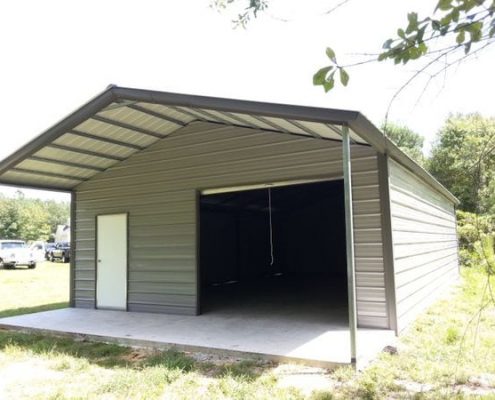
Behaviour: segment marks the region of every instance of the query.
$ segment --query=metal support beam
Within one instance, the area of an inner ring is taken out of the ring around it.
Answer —
[[[217,111],[220,113],[230,118],[235,120],[242,126],[248,127],[254,129],[260,129],[259,127],[250,123],[246,120],[232,113],[228,112],[223,112]]]
[[[356,295],[355,272],[354,237],[352,187],[351,166],[351,158],[349,128],[345,124],[342,128],[342,145],[343,167],[345,206],[346,238],[346,251],[347,269],[348,291],[349,328],[350,334],[350,340],[351,362],[355,365],[357,357],[356,343],[357,339],[357,318]]]
[[[102,111],[111,111],[119,108],[126,107],[129,105],[135,104],[137,102],[135,101],[130,101],[122,100],[118,100],[118,101],[104,108]]]
[[[70,180],[82,182],[86,180],[86,178],[78,177],[72,175],[57,173],[48,172],[36,170],[33,170],[25,168],[13,167],[15,168],[11,168],[11,171],[16,172],[34,175],[45,177],[50,177]]]
[[[189,110],[182,108],[176,107],[178,106],[167,105],[167,107],[177,112],[187,116],[193,118],[193,121],[190,122],[192,122],[196,120],[202,121],[209,122],[209,119],[204,117],[202,114],[195,113]]]
[[[198,109],[193,109],[192,111],[196,114],[198,114],[205,117],[207,121],[218,122],[227,125],[233,125],[233,123],[223,118],[216,116],[212,114],[206,110]]]
[[[257,120],[273,128],[277,131],[279,132],[290,133],[288,130],[273,122],[259,115],[250,115],[252,118]]]
[[[119,140],[114,139],[100,136],[91,134],[77,130],[73,129],[68,132],[70,134],[85,138],[90,139],[104,143],[111,144],[119,146],[137,150],[141,150],[145,149],[145,147],[130,143]]]
[[[342,136],[342,129],[339,129],[336,125],[325,123],[324,125],[331,130],[337,134],[337,135]]]
[[[76,256],[76,214],[77,196],[75,191],[71,191],[70,212],[70,232],[71,236],[70,241],[70,278],[70,307],[75,307],[75,278]]]
[[[55,149],[67,151],[90,156],[116,161],[123,161],[127,158],[107,154],[94,151],[86,150],[72,147],[64,145],[60,145],[55,143],[52,143],[47,145],[47,147],[55,148]]]
[[[93,115],[91,118],[100,122],[110,125],[129,130],[146,135],[161,139],[165,136],[156,132],[146,129],[129,124],[104,117],[97,115]]]
[[[89,170],[98,172],[102,172],[105,171],[105,168],[97,167],[95,166],[72,162],[59,160],[46,157],[35,156],[31,156],[26,160],[30,160],[59,165],[63,166]]]
[[[321,135],[320,135],[311,129],[305,126],[301,123],[297,121],[292,120],[288,120],[286,121],[293,125],[315,138],[321,139],[322,138]]]
[[[154,117],[160,119],[173,123],[180,126],[186,126],[186,122],[177,119],[169,116],[162,113],[157,112],[153,110],[148,109],[139,105],[133,104],[132,105],[128,105],[127,107],[134,110]]]

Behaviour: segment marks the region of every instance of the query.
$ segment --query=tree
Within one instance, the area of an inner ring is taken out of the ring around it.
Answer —
[[[484,118],[478,114],[456,115],[449,117],[444,126],[439,132],[428,165],[429,171],[456,196],[461,200],[460,208],[465,211],[480,213],[495,213],[495,118]]]
[[[397,146],[417,162],[423,165],[424,159],[423,152],[422,152],[424,141],[424,137],[407,127],[406,126],[392,123],[387,123],[382,126],[383,131],[390,139],[394,141]]]
[[[8,198],[4,196],[0,196],[0,239],[22,239],[27,241],[42,240],[46,240],[55,232],[57,225],[66,223],[69,216],[69,204],[64,202],[46,201],[25,198],[22,192],[18,192],[13,198]]]
[[[392,100],[412,81],[423,74],[430,75],[425,87],[429,85],[430,81],[453,66],[482,51],[495,42],[495,0],[432,0],[432,4],[437,4],[430,16],[421,17],[415,12],[408,13],[406,24],[398,29],[395,37],[386,39],[381,50],[367,58],[350,63],[339,63],[335,53],[330,47],[325,50],[330,64],[318,70],[313,77],[313,83],[323,87],[326,93],[334,88],[337,80],[344,86],[348,86],[349,78],[348,69],[360,66],[370,62],[390,60],[397,64],[406,64],[411,61],[424,60],[423,64],[398,90]],[[226,8],[236,4],[244,4],[235,21],[236,26],[245,27],[250,20],[269,7],[270,0],[213,0],[213,5],[217,8]],[[352,0],[339,0],[325,13],[328,14]]]
[[[2,198],[0,202],[0,239],[17,239],[20,234],[20,210],[19,203],[14,202],[9,199]]]

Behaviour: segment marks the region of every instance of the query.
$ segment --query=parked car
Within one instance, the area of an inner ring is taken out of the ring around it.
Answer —
[[[0,265],[7,269],[15,268],[17,266],[28,266],[28,268],[33,269],[36,267],[36,259],[32,251],[27,246],[25,242],[21,240],[0,240]]]
[[[33,241],[29,246],[29,247],[32,252],[36,262],[40,263],[48,259],[49,251],[54,247],[54,243],[47,243],[43,241]]]
[[[70,243],[66,242],[61,242],[56,244],[54,248],[51,250],[49,260],[53,262],[57,260],[64,262],[62,263],[66,263],[70,261]]]
[[[45,260],[50,260],[50,256],[52,251],[55,249],[56,245],[55,243],[45,243],[44,248],[44,256]]]

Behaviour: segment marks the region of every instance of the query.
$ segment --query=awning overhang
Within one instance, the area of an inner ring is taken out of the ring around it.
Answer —
[[[353,111],[257,102],[162,92],[112,86],[107,89],[8,157],[0,162],[0,184],[59,191],[72,191],[81,183],[106,170],[189,124],[197,121],[235,126],[257,130],[307,136],[320,140],[341,140],[341,127],[349,126],[350,138],[355,143],[370,145],[382,154],[387,154],[423,179],[454,203],[458,203],[457,199],[425,170],[405,154],[378,129],[359,112]]]

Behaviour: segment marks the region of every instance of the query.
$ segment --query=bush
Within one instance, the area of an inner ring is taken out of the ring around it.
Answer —
[[[461,264],[468,267],[483,266],[492,269],[495,238],[495,218],[491,215],[475,215],[477,214],[461,211],[457,211],[457,227],[459,243],[459,254]]]

